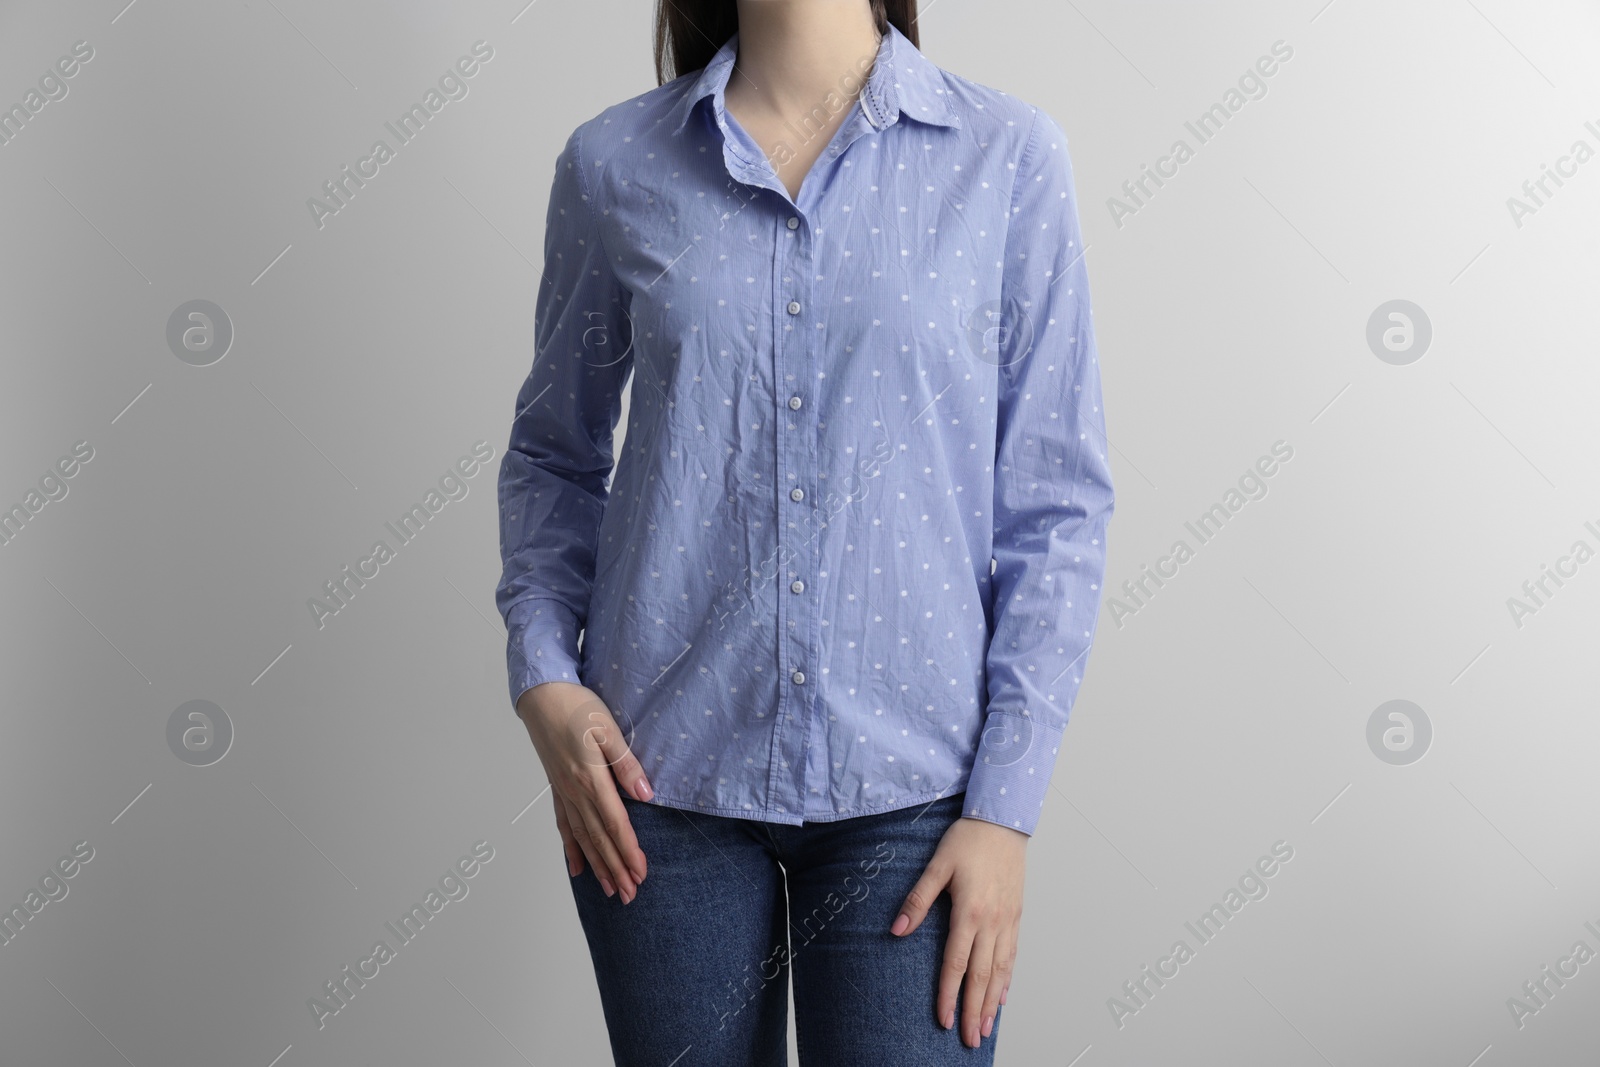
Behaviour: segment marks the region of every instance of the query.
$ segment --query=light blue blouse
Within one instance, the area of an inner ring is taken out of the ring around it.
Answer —
[[[498,479],[503,570],[496,601],[507,623],[510,699],[545,681],[582,682],[606,702],[652,781],[657,804],[789,825],[887,812],[965,790],[964,815],[1034,833],[1095,630],[1113,498],[1087,278],[1065,134],[1042,109],[937,68],[891,26],[864,87],[846,82],[818,106],[817,121],[850,110],[792,200],[759,147],[723,106],[738,35],[704,68],[609,108],[574,130],[556,164],[535,313],[533,368],[521,389]],[[631,371],[628,427],[613,468],[613,433]],[[794,125],[791,150],[819,127]]]

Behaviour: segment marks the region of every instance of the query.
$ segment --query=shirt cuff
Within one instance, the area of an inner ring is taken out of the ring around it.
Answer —
[[[990,712],[966,787],[963,815],[1015,829],[1031,836],[1038,824],[1064,732],[1021,713]]]
[[[514,709],[522,694],[534,686],[549,681],[562,681],[582,685],[578,639],[581,626],[576,615],[563,602],[548,598],[535,598],[515,604],[508,617],[507,661],[510,697]]]

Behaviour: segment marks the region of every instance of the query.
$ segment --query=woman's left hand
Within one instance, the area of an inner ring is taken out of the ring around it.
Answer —
[[[958,991],[965,978],[961,1032],[963,1041],[975,1049],[991,1031],[997,1004],[1004,1004],[1016,955],[1023,898],[1025,858],[1029,836],[1017,830],[975,818],[960,817],[946,830],[922,876],[910,891],[890,932],[901,937],[916,929],[942,890],[948,889],[951,899],[950,933],[946,943],[936,1004],[936,1017],[945,1028],[953,1026]]]

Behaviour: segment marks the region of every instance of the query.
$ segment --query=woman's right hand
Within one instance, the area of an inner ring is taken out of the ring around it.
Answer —
[[[526,690],[515,708],[526,726],[552,787],[557,825],[564,844],[570,876],[581,874],[586,860],[609,897],[620,890],[624,904],[632,901],[647,872],[645,856],[638,844],[617,789],[618,784],[634,799],[648,801],[654,794],[638,760],[631,753],[608,707],[591,689],[573,682],[545,682]]]

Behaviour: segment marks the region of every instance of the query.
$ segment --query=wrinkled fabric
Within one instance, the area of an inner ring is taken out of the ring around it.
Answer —
[[[502,571],[496,599],[507,625],[510,699],[545,681],[582,682],[606,702],[664,805],[789,825],[891,811],[964,790],[963,815],[1034,833],[1094,634],[1113,498],[1087,279],[1066,136],[1042,109],[937,68],[891,26],[864,86],[845,84],[817,112],[850,111],[792,200],[763,152],[723,106],[738,34],[704,68],[607,109],[572,132],[555,165],[536,306],[533,368],[520,390],[499,477]],[[613,454],[624,388],[630,389],[626,431]],[[796,147],[817,128],[794,124],[787,145]]]

